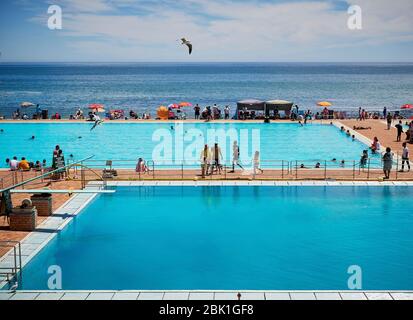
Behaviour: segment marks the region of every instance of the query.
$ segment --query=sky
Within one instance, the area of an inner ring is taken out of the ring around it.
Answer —
[[[236,0],[0,0],[0,62],[222,62],[413,62],[413,0],[407,0]],[[48,29],[48,9],[50,5],[59,5],[62,10],[62,30],[52,30]],[[353,30],[348,27],[349,9],[354,4],[361,8],[362,30]],[[190,39],[195,47],[191,57],[178,40],[183,37]]]

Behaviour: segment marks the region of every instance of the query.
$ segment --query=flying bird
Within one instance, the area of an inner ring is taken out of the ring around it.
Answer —
[[[188,40],[186,38],[182,38],[181,41],[182,41],[182,45],[186,45],[189,49],[189,54],[191,55],[193,47],[192,43]]]

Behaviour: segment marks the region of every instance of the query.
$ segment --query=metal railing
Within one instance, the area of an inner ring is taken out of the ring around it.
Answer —
[[[108,178],[103,178],[103,171],[109,169],[106,165],[107,160],[86,160],[81,165],[88,170],[83,170],[76,167],[72,167],[71,174],[73,179],[80,179],[83,185],[97,179],[105,182],[109,180],[127,181],[140,180],[192,180],[196,179],[229,180],[251,179],[260,180],[373,180],[383,179],[383,164],[381,158],[369,158],[363,166],[360,161],[352,160],[296,160],[292,161],[286,160],[261,160],[259,166],[261,170],[254,170],[253,164],[243,165],[244,170],[235,165],[234,170],[232,162],[226,161],[217,166],[214,162],[207,165],[208,172],[203,176],[201,162],[194,163],[171,161],[147,161],[145,170],[135,170],[137,160],[111,160],[113,175]],[[391,180],[413,180],[413,175],[399,175],[400,162],[399,156],[395,156]]]
[[[17,280],[17,276],[21,277],[22,263],[22,258],[21,243],[17,241],[0,241],[0,250],[3,251],[10,252],[12,255],[12,259],[10,262],[10,266],[4,267],[0,267],[0,277],[5,277],[6,282],[10,282],[12,280]]]

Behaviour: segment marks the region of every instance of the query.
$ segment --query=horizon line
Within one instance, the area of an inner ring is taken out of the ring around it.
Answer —
[[[77,61],[39,61],[25,61],[27,60],[21,61],[6,60],[4,61],[0,61],[0,64],[70,64],[68,63],[77,64],[128,64],[136,63],[169,64],[199,64],[222,63],[237,63],[264,64],[295,63],[302,63],[335,64],[352,64],[350,63],[359,64],[372,64],[377,63],[400,64],[413,64],[413,60],[411,61],[387,61],[383,60],[371,61],[297,61],[247,61],[249,60],[241,61],[232,61],[228,60],[222,61],[159,61],[116,61],[90,61],[86,60],[82,61],[81,60]]]

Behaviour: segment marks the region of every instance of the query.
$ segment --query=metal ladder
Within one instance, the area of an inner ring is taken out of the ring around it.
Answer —
[[[10,256],[10,252],[13,258],[10,266],[4,267],[0,267],[0,281],[5,280],[8,282],[15,280],[17,281],[17,276],[21,276],[22,272],[22,262],[21,243],[17,241],[0,241],[0,249],[8,252],[7,256]]]

